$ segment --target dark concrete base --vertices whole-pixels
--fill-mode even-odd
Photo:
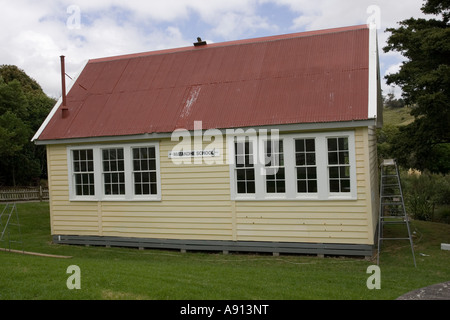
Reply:
[[[303,254],[331,255],[350,256],[358,256],[371,257],[373,252],[373,246],[369,245],[347,244],[300,243],[286,242],[239,241],[199,240],[156,239],[144,238],[109,237],[95,236],[53,235],[53,243],[60,244],[83,245],[127,247],[132,247],[142,249],[177,249],[183,251],[206,251],[239,252],[264,252],[276,254],[282,253]]]

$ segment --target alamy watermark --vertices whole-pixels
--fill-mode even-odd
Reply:
[[[69,290],[77,289],[81,289],[81,270],[79,266],[75,265],[71,265],[67,268],[66,272],[67,274],[71,274],[68,278],[66,282],[66,285]]]
[[[379,6],[377,5],[371,5],[367,7],[366,13],[370,15],[368,17],[366,22],[369,28],[371,29],[375,29],[379,30],[381,27],[381,10]]]
[[[368,267],[366,272],[367,274],[371,274],[368,278],[366,282],[366,285],[369,290],[377,289],[377,290],[381,289],[381,270],[379,266],[375,265],[372,265]]]
[[[245,130],[241,128],[235,129],[227,129],[223,131],[216,129],[203,130],[202,121],[195,121],[193,132],[186,129],[178,129],[171,133],[171,141],[178,142],[168,153],[168,157],[176,165],[206,164],[211,165],[227,164],[247,166],[261,165],[263,167],[270,167],[270,174],[275,174],[282,161],[282,143],[280,139],[278,129],[259,129],[249,128]],[[228,147],[223,147],[226,140]],[[261,174],[266,174],[265,170]]]
[[[66,21],[66,27],[70,30],[81,29],[81,10],[79,6],[77,5],[71,5],[67,7],[66,11],[68,15],[68,17]]]

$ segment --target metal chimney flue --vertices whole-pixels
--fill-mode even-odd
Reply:
[[[207,42],[202,40],[201,37],[197,37],[197,42],[193,43],[195,47],[202,46],[203,46],[207,44]]]
[[[65,75],[65,56],[63,55],[60,56],[61,64],[61,75],[62,95],[62,104],[61,108],[62,112],[62,117],[65,118],[67,117],[69,112],[66,101],[66,94]]]

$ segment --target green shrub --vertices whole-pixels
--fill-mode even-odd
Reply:
[[[435,210],[434,218],[435,216],[435,221],[438,222],[450,224],[450,206],[446,205],[438,208]]]
[[[448,223],[448,215],[450,196],[450,177],[442,175],[425,172],[420,174],[409,174],[406,172],[402,172],[401,176],[406,209],[413,217],[415,219],[427,221],[437,221],[437,220]],[[440,209],[436,213],[435,211],[436,207]]]

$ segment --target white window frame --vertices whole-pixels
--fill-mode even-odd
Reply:
[[[159,142],[146,142],[144,143],[114,144],[67,146],[68,171],[69,191],[69,200],[72,201],[161,201],[160,159]],[[143,195],[135,195],[134,186],[133,163],[133,156],[132,152],[133,148],[142,148],[145,147],[155,147],[156,166],[157,194]],[[124,151],[125,194],[121,195],[106,195],[104,191],[104,182],[102,150],[107,149],[117,149],[121,147]],[[93,150],[94,166],[94,185],[95,195],[91,196],[80,196],[76,195],[75,182],[75,175],[73,171],[73,150],[86,150],[89,149]]]
[[[234,137],[228,137],[227,141],[228,145],[229,159],[234,159],[229,163],[230,175],[230,190],[231,200],[306,200],[357,200],[357,192],[355,142],[355,135],[354,131],[332,131],[328,132],[309,133],[289,134],[280,134],[278,139],[283,140],[286,193],[266,193],[266,181],[264,173],[265,165],[259,161],[258,149],[263,146],[267,138],[261,138],[260,142],[256,136],[250,136],[250,140],[259,146],[253,148],[255,163],[255,177],[256,189],[254,194],[238,194],[237,191],[235,171]],[[329,181],[328,159],[327,138],[339,138],[344,137],[348,138],[349,150],[350,172],[350,192],[342,192],[340,193],[330,192]],[[295,155],[295,139],[315,139],[315,144],[317,179],[317,193],[297,193],[297,177]]]

